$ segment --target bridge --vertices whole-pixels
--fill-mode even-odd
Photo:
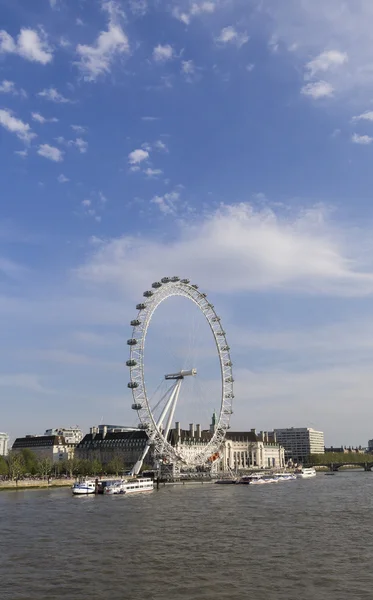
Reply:
[[[336,472],[342,467],[359,467],[363,469],[367,472],[372,471],[373,466],[373,462],[361,461],[353,461],[345,460],[347,461],[333,462],[310,462],[304,466],[311,467],[327,467],[331,472]]]

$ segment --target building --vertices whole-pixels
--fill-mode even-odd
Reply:
[[[123,469],[127,469],[131,468],[139,458],[145,447],[148,438],[145,431],[135,428],[129,428],[111,427],[105,425],[100,432],[98,427],[92,427],[89,434],[86,434],[79,444],[76,447],[76,457],[80,459],[91,460],[97,459],[104,465],[117,458],[122,459]],[[150,451],[145,461],[152,464],[153,459]]]
[[[77,444],[81,441],[83,437],[83,432],[77,425],[76,427],[64,428],[58,428],[48,429],[45,431],[44,436],[63,436],[66,442],[70,444]]]
[[[73,458],[76,444],[70,443],[65,440],[64,436],[56,435],[46,435],[42,436],[28,435],[21,438],[17,438],[13,444],[12,450],[17,451],[25,449],[31,450],[39,459],[48,458],[54,463],[64,460]]]
[[[368,441],[368,452],[373,452],[373,439],[372,439]]]
[[[0,456],[6,456],[8,453],[8,449],[9,437],[7,433],[4,433],[0,432]]]
[[[233,432],[228,431],[222,446],[219,451],[220,459],[218,463],[219,470],[226,471],[230,469],[237,470],[276,468],[281,468],[285,466],[285,454],[284,449],[277,441],[274,432],[261,432],[257,434],[255,428],[250,431]],[[202,430],[200,425],[190,424],[189,430],[182,430],[178,421],[170,432],[169,440],[172,445],[177,446],[179,451],[187,458],[189,452],[194,454],[196,449],[200,447],[201,451],[211,439],[215,430],[217,419],[214,413],[209,430]]]
[[[285,449],[285,457],[286,461],[292,460],[294,462],[306,462],[308,458],[311,454],[324,454],[324,433],[310,428],[300,428],[290,427],[292,428],[280,429],[276,429],[274,430],[277,440]]]

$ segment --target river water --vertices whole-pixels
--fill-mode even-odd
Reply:
[[[125,497],[121,496],[73,497],[68,489],[16,491],[0,492],[0,599],[5,600],[195,600],[239,600],[249,598],[257,600],[373,600],[373,473],[347,472],[329,476],[320,473],[316,478],[263,486],[223,486],[206,484],[165,487],[146,495]]]

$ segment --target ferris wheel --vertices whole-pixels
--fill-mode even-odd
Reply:
[[[220,319],[205,293],[199,291],[198,286],[190,283],[189,279],[181,279],[177,277],[164,277],[159,281],[152,283],[152,289],[143,292],[144,300],[135,306],[138,311],[137,318],[131,321],[132,337],[126,341],[130,349],[130,357],[126,364],[130,370],[130,381],[127,386],[132,390],[133,398],[132,409],[137,411],[140,421],[139,428],[146,431],[148,440],[145,450],[133,469],[132,473],[137,474],[150,447],[152,447],[156,456],[164,463],[182,464],[193,467],[212,462],[218,457],[218,452],[224,440],[232,412],[233,390],[232,364],[230,356],[230,349]],[[198,374],[192,364],[190,369],[164,375],[166,382],[172,382],[163,397],[164,406],[160,416],[156,418],[147,395],[146,384],[146,368],[144,356],[146,337],[153,315],[161,303],[174,296],[182,296],[195,304],[205,316],[213,336],[219,360],[221,376],[220,406],[214,429],[209,440],[203,444],[197,443],[186,451],[181,444],[170,444],[169,435],[182,383],[185,377],[193,377]]]

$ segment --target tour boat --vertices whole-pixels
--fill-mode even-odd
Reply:
[[[297,473],[297,477],[302,478],[308,478],[316,476],[316,470],[313,468],[302,468],[300,472]]]
[[[277,473],[273,476],[280,482],[285,481],[291,481],[296,480],[297,476],[291,473],[283,472],[285,473]]]
[[[148,478],[140,478],[132,480],[126,479],[112,483],[114,484],[107,485],[104,489],[104,494],[114,495],[125,494],[137,493],[142,492],[148,492],[153,491],[154,487],[153,479]]]
[[[79,482],[75,482],[72,487],[72,491],[73,495],[81,495],[94,494],[96,490],[96,486],[95,481],[91,480],[86,480],[88,481]]]

